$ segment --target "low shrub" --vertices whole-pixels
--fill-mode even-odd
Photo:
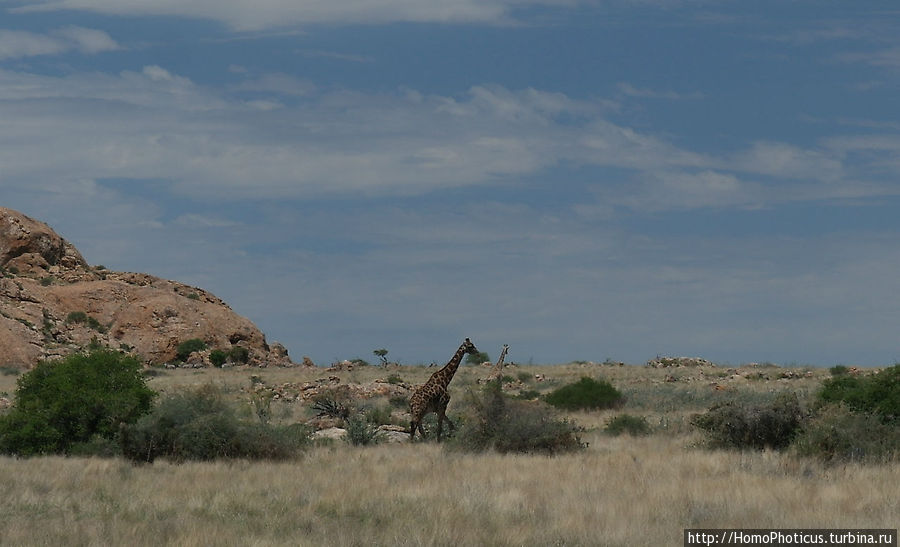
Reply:
[[[797,396],[793,393],[781,393],[771,403],[762,405],[746,405],[730,402],[713,406],[706,413],[694,416],[690,423],[705,432],[707,437],[707,442],[711,447],[743,449],[747,448],[762,449],[766,448],[783,449],[790,444],[800,427],[802,414]]]
[[[346,421],[346,431],[345,438],[351,445],[362,446],[378,443],[380,439],[380,433],[375,425],[369,421],[365,415],[356,413]]]
[[[374,404],[369,404],[360,408],[360,409],[367,422],[375,426],[391,424],[391,416],[392,410],[390,404],[382,404],[378,405]]]
[[[81,311],[75,311],[68,314],[65,320],[66,324],[76,323],[77,324],[85,324],[89,327],[101,333],[106,332],[106,328],[95,318],[90,316],[85,312]]]
[[[504,395],[498,382],[490,382],[481,392],[469,391],[469,402],[462,425],[447,444],[453,449],[475,452],[494,450],[501,453],[511,452],[555,454],[578,450],[587,446],[580,441],[579,434],[582,430],[571,422],[554,416],[550,407],[540,402],[531,402],[513,399]]]
[[[189,460],[208,460],[234,458],[281,460],[294,457],[307,442],[308,432],[305,427],[298,425],[278,427],[264,423],[240,420],[232,407],[224,401],[218,388],[211,385],[206,385],[194,390],[178,392],[167,397],[149,414],[130,426],[124,427],[120,439],[123,455],[135,462],[152,462],[159,457],[178,462]]]
[[[847,374],[849,370],[847,366],[841,365],[837,365],[830,368],[829,371],[832,376],[837,376]]]
[[[217,349],[210,352],[209,358],[211,363],[216,367],[220,367],[225,364],[228,358],[228,353],[219,349]]]
[[[228,357],[232,362],[237,363],[246,364],[249,362],[249,358],[250,354],[249,349],[241,346],[233,346],[228,353]]]
[[[624,433],[635,436],[649,435],[651,432],[651,428],[645,417],[626,414],[622,414],[614,417],[608,421],[604,430],[608,435],[617,436]]]
[[[578,382],[561,387],[551,392],[544,397],[545,401],[553,406],[567,410],[588,410],[614,408],[624,403],[624,398],[620,392],[608,382],[604,380],[597,380],[587,377],[582,377]]]
[[[189,357],[191,353],[206,350],[208,345],[201,339],[193,338],[195,339],[189,339],[182,342],[176,347],[176,356],[179,361],[184,361]]]
[[[827,463],[842,463],[854,461],[860,462],[879,463],[900,460],[900,428],[895,424],[886,424],[877,416],[853,411],[844,404],[832,404],[822,408],[804,426],[794,443],[794,448],[799,455],[815,457]]]

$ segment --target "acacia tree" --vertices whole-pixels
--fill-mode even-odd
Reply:
[[[382,348],[380,349],[373,350],[373,354],[377,356],[381,361],[382,366],[386,366],[388,363],[386,356],[389,352],[387,349]]]

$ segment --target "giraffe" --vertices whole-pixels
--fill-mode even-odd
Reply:
[[[465,354],[477,354],[478,350],[467,337],[454,355],[446,365],[433,373],[426,383],[416,389],[409,401],[410,415],[411,413],[410,438],[412,442],[417,428],[423,438],[425,434],[421,423],[424,416],[431,412],[435,412],[438,416],[437,439],[441,440],[442,427],[450,397],[447,388],[458,368],[462,359]],[[452,431],[456,428],[453,422],[448,419]]]
[[[494,366],[493,370],[487,381],[500,381],[502,369],[505,357],[508,351],[508,345],[504,344],[500,355],[497,362]]]

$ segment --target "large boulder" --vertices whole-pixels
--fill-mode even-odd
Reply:
[[[141,273],[113,272],[100,267],[91,268],[75,248],[46,225],[10,209],[0,208],[0,365],[30,367],[42,359],[65,356],[89,344],[97,344],[133,352],[150,364],[174,362],[179,344],[190,339],[202,339],[209,348],[229,351],[237,345],[249,350],[249,364],[260,366],[293,364],[282,345],[268,345],[262,332],[249,320],[237,314],[223,301],[203,289]]]

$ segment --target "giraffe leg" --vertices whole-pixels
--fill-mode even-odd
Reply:
[[[410,441],[413,442],[416,429],[416,428],[418,424],[417,424],[416,420],[412,420],[410,423]]]
[[[442,441],[441,440],[442,434],[442,427],[445,416],[443,411],[439,411],[438,414],[437,438],[438,442]]]

